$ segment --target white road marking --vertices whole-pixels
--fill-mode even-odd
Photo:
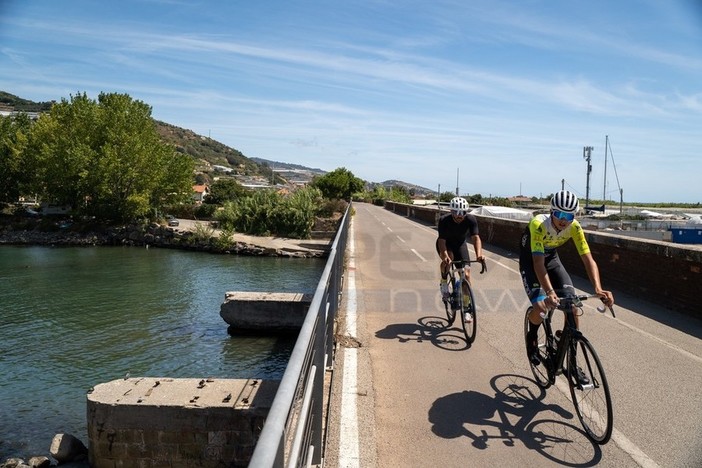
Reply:
[[[346,347],[343,351],[344,361],[342,383],[339,448],[339,468],[358,468],[360,464],[357,400],[358,391],[357,382],[357,375],[358,361],[356,348]],[[349,261],[347,267],[348,282],[346,289],[346,326],[345,335],[355,338],[357,333],[357,303],[355,283],[355,252],[353,221],[349,228],[349,239],[347,249]]]
[[[420,254],[414,249],[411,249],[411,251],[423,261],[426,262],[427,260]]]

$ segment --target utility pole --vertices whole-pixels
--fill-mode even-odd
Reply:
[[[564,180],[563,178],[561,182],[562,184],[561,190],[565,190],[564,189],[565,178]]]
[[[586,200],[585,209],[589,206],[590,182],[590,175],[592,170],[591,159],[591,153],[594,148],[590,146],[583,147],[583,157],[587,162],[586,185]]]
[[[457,173],[456,190],[456,196],[459,196],[459,168],[457,168]]]

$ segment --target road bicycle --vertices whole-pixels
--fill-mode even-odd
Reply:
[[[548,309],[538,330],[537,340],[539,363],[535,364],[529,359],[532,372],[538,385],[545,389],[554,384],[557,376],[562,374],[566,376],[577,415],[589,439],[598,444],[606,444],[611,436],[613,425],[613,408],[608,384],[602,364],[593,346],[583,334],[577,329],[575,317],[583,314],[582,301],[598,295],[574,295],[570,293],[564,293],[558,306]],[[564,329],[553,332],[552,317],[556,309],[563,310],[565,317]],[[533,307],[529,307],[526,312],[524,323],[525,343],[529,349],[528,337],[529,317]],[[598,312],[605,312],[605,307],[597,307]],[[614,310],[610,307],[610,313],[615,317]]]
[[[464,266],[467,264],[474,263],[481,263],[481,275],[487,271],[487,267],[484,260],[460,260],[458,261],[452,261],[450,265],[447,279],[448,291],[448,297],[442,298],[445,308],[449,326],[453,325],[458,311],[461,311],[461,317],[462,329],[468,344],[472,344],[475,339],[477,328],[477,322],[475,302],[473,292],[469,282],[466,279]],[[471,314],[472,320],[467,322],[464,318],[465,314]]]

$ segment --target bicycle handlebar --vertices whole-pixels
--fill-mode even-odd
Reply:
[[[479,260],[475,259],[477,260],[454,260],[450,263],[458,267],[462,267],[464,264],[479,263],[481,264],[481,269],[480,274],[482,274],[486,272],[487,271],[487,267],[486,262],[483,258],[483,260]]]
[[[576,301],[582,301],[586,300],[590,298],[597,298],[601,300],[603,299],[596,294],[576,295],[572,295],[568,294],[561,298],[561,302],[555,307],[561,310],[565,310],[574,304],[576,304]],[[607,307],[607,308],[606,309],[604,305],[596,307],[597,311],[601,313],[605,313],[608,308],[613,318],[617,318],[616,317],[613,307]]]

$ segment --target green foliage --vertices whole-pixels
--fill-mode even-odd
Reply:
[[[485,204],[496,206],[513,207],[514,203],[504,197],[493,197],[485,200]]]
[[[213,245],[216,250],[222,252],[227,250],[231,248],[234,243],[233,232],[231,228],[221,230],[219,235],[213,239]]]
[[[388,194],[386,188],[382,185],[376,185],[373,189],[368,195],[368,197],[374,205],[382,206],[387,198],[388,198]]]
[[[412,199],[409,192],[407,188],[403,186],[395,185],[391,189],[387,199],[395,202],[411,204],[412,203]]]
[[[217,205],[207,204],[204,203],[196,206],[194,210],[194,217],[197,219],[211,219],[217,210]]]
[[[330,199],[338,199],[351,200],[353,194],[362,191],[365,185],[362,179],[355,177],[352,172],[343,167],[337,169],[322,176],[315,177],[310,185],[319,189],[324,197]]]
[[[314,220],[322,201],[322,196],[320,190],[312,187],[306,187],[298,190],[286,197],[272,190],[262,190],[256,191],[251,195],[233,202],[225,202],[223,209],[217,212],[215,216],[223,229],[228,229],[253,235],[269,236],[273,235],[296,238],[308,238],[314,224]]]
[[[12,203],[17,201],[29,179],[29,174],[26,169],[24,154],[21,149],[26,145],[27,136],[31,126],[31,121],[25,113],[14,116],[0,117],[0,202]]]
[[[214,238],[214,229],[207,224],[201,223],[195,223],[195,229],[192,234],[188,239],[188,243],[192,245],[205,244],[212,242]]]
[[[450,200],[456,196],[454,192],[445,191],[440,194],[439,201],[442,202],[450,202]]]
[[[315,216],[322,202],[322,195],[320,190],[313,187],[300,189],[294,192],[289,196],[283,199],[283,203],[279,205],[277,210],[273,210],[277,222],[274,226],[274,232],[285,237],[300,238],[308,238],[314,225]]]
[[[235,201],[240,198],[248,195],[251,192],[234,179],[228,178],[223,178],[216,181],[211,185],[209,194],[204,201],[205,204],[221,205],[228,201]]]
[[[322,201],[321,205],[318,210],[317,215],[323,217],[331,217],[337,213],[344,213],[348,206],[348,202],[341,200],[337,199],[333,200],[326,199]]]
[[[484,204],[482,195],[480,194],[473,194],[475,195],[467,196],[466,198],[470,204],[480,205]]]
[[[146,216],[162,206],[188,200],[191,192],[193,163],[191,159],[175,152],[173,148],[161,141],[151,117],[151,108],[142,102],[133,100],[126,94],[100,94],[97,102],[88,98],[85,92],[55,104],[47,114],[42,114],[32,128],[25,150],[29,167],[35,175],[32,188],[47,201],[73,206],[78,213],[116,221],[127,221]]]

